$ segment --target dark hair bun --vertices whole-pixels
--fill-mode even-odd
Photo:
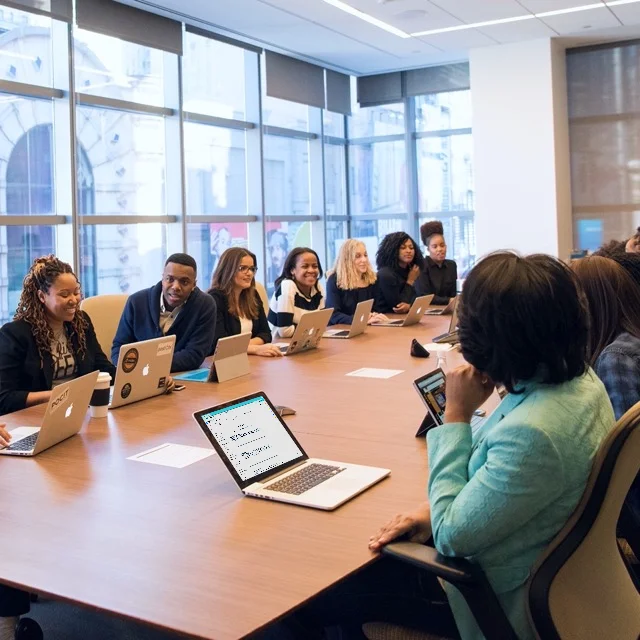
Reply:
[[[423,224],[420,229],[421,237],[424,245],[428,245],[430,237],[434,235],[444,235],[444,232],[442,222],[438,221],[430,221]]]

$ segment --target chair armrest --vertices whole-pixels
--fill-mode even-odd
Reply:
[[[422,544],[404,541],[391,543],[383,548],[382,553],[393,557],[427,571],[453,584],[460,584],[479,583],[482,579],[476,566],[465,558],[454,558],[441,555],[435,548]]]

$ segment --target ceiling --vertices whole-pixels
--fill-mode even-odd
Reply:
[[[471,48],[549,37],[560,37],[570,46],[640,37],[640,1],[609,7],[599,0],[344,0],[348,5],[409,34],[590,5],[597,5],[587,10],[433,34],[403,38],[362,20],[322,0],[120,0],[128,4],[173,17],[180,20],[355,75],[363,75],[438,64],[466,59]]]

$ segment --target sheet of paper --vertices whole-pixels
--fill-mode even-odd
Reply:
[[[163,444],[135,455],[128,458],[129,460],[172,467],[180,469],[216,454],[213,449],[176,444],[165,443]]]
[[[401,370],[383,369],[373,368],[362,368],[345,375],[355,377],[361,377],[383,379],[387,379],[404,372]]]
[[[174,380],[188,381],[207,382],[209,375],[209,369],[200,369],[191,371],[173,376]]]
[[[437,351],[444,352],[449,351],[454,347],[450,344],[427,343],[422,345],[427,351],[432,352],[439,352]]]

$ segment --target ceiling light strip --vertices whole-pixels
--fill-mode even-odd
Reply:
[[[601,9],[605,8],[602,2],[596,3],[569,8],[560,10],[554,10],[535,14],[535,18],[541,18],[573,13],[595,9]]]
[[[351,6],[340,0],[325,0],[323,1],[345,12],[393,34],[402,38],[410,38],[411,36],[407,33],[385,22],[378,19]]]

